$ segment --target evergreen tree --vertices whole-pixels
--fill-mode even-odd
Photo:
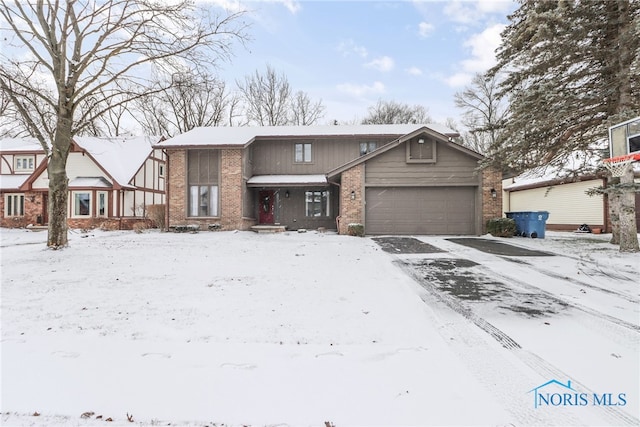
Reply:
[[[632,0],[569,0],[559,1],[537,0],[521,0],[521,6],[509,17],[510,23],[502,34],[503,44],[498,50],[498,63],[490,72],[490,76],[502,71],[507,77],[500,83],[501,95],[509,97],[510,113],[505,129],[490,151],[501,154],[494,157],[493,161],[520,170],[547,164],[564,164],[567,157],[577,150],[586,150],[595,140],[606,138],[608,126],[640,114],[640,98],[638,73],[639,23],[640,3]]]

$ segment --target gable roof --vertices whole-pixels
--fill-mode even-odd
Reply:
[[[161,138],[144,136],[142,137],[124,138],[74,137],[74,141],[80,148],[84,150],[119,184],[125,186],[129,183],[153,150],[152,144]]]
[[[425,127],[447,136],[458,136],[458,133],[439,124],[400,124],[398,125],[358,125],[294,126],[269,126],[247,127],[199,127],[156,144],[156,147],[184,148],[213,147],[223,148],[228,147],[243,148],[251,144],[254,140],[262,138],[311,137],[362,136],[381,136],[385,135],[394,136],[404,135]]]
[[[104,172],[118,184],[126,187],[133,178],[153,150],[152,144],[160,140],[160,138],[147,136],[139,137],[91,137],[75,136],[72,143],[90,156]],[[40,144],[35,138],[8,138],[0,140],[0,152],[19,153],[45,153]],[[38,167],[32,175],[37,175],[42,172],[43,168]]]
[[[386,144],[371,152],[350,161],[328,172],[326,176],[331,177],[336,176],[356,165],[367,161],[372,158],[377,156],[390,150],[421,134],[426,134],[432,136],[449,147],[467,154],[479,160],[484,157],[480,154],[452,141],[448,135],[440,133],[426,126],[423,126],[398,138],[390,143]]]

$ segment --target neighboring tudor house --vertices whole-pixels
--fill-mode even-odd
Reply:
[[[454,132],[439,125],[348,125],[343,126],[220,127],[197,128],[157,144],[167,155],[168,227],[190,224],[245,230],[255,225],[278,225],[292,230],[326,228],[345,233],[350,222],[364,224],[366,234],[449,234],[480,235],[487,219],[501,216],[501,174],[494,171],[478,171],[481,155],[453,142]]]
[[[146,206],[165,203],[165,184],[166,162],[163,151],[151,146],[159,140],[146,137],[123,138],[74,137],[67,164],[69,194],[68,223],[71,228],[85,228],[99,226],[110,228],[131,228],[133,223],[144,219]],[[29,225],[45,225],[48,221],[47,203],[48,190],[47,160],[41,145],[34,139],[0,139],[0,221],[2,227],[23,227]]]

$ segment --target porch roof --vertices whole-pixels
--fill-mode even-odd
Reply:
[[[0,190],[18,190],[24,183],[28,179],[30,175],[28,174],[14,175],[4,174],[0,176]]]
[[[250,178],[247,182],[247,186],[252,187],[268,187],[291,186],[324,186],[328,185],[327,177],[323,174],[317,174],[313,175],[257,175]]]

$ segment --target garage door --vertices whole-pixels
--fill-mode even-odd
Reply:
[[[385,188],[366,188],[366,202],[365,233],[370,234],[413,234],[436,235],[450,234],[459,235],[469,235],[476,234],[475,225],[475,187],[389,187]]]

